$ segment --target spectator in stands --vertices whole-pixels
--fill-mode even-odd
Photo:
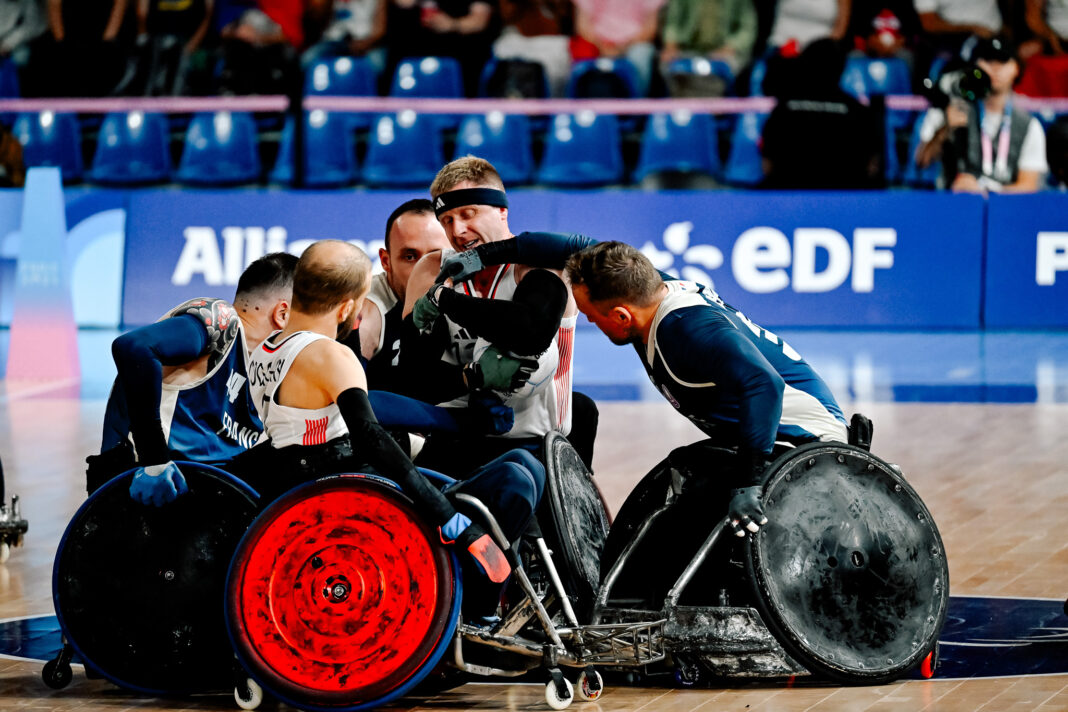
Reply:
[[[500,0],[500,10],[503,27],[501,35],[493,44],[493,54],[500,60],[519,60],[539,63],[543,68],[548,82],[551,95],[559,97],[564,95],[570,72],[569,42],[572,31],[573,12],[570,0]]]
[[[922,40],[917,48],[916,66],[918,71],[925,73],[935,60],[942,59],[952,61],[970,49],[964,46],[972,36],[982,39],[993,37],[1003,31],[1003,20],[997,0],[913,0],[923,31]]]
[[[1019,60],[1025,63],[1023,75],[1017,87],[1019,93],[1031,96],[1068,96],[1068,17],[1068,0],[1027,0],[1025,15],[1027,27],[1033,33],[1034,37],[1022,43],[1019,52]]]
[[[177,3],[172,0],[138,0],[137,5],[139,59],[145,72],[143,93],[147,96],[180,95],[185,93],[190,73],[197,68],[203,73],[208,64],[208,57],[202,46],[210,28],[214,4],[214,0],[193,0]]]
[[[575,8],[575,28],[576,36],[572,42],[572,58],[577,61],[599,57],[624,57],[632,63],[637,71],[639,85],[638,92],[640,96],[647,96],[656,52],[654,45],[657,36],[658,12],[667,0],[573,0]]]
[[[48,28],[47,14],[44,0],[0,0],[0,63],[10,57],[18,67],[26,66],[30,50],[30,42],[43,35]]]
[[[701,56],[726,62],[734,76],[749,62],[757,31],[757,15],[752,0],[669,0],[660,33],[662,44],[660,56],[661,72],[667,77],[667,67],[677,58]],[[678,96],[689,93],[669,81],[671,95]],[[723,94],[712,90],[705,95]]]
[[[494,6],[486,0],[393,0],[392,12],[387,21],[391,29],[389,43],[390,59],[386,70],[390,77],[399,61],[408,57],[440,56],[455,58],[461,64],[465,93],[469,96],[476,96],[481,72],[491,55],[491,47],[498,30]]]
[[[304,53],[303,61],[306,66],[319,57],[334,56],[366,57],[379,74],[385,68],[385,48],[381,45],[386,33],[388,0],[334,0],[329,4],[330,18],[320,41]]]
[[[851,17],[850,30],[855,49],[870,57],[877,58],[899,57],[912,64],[911,47],[920,31],[919,20],[911,0],[881,0],[874,2],[862,3],[854,7]]]
[[[219,0],[216,21],[222,43],[223,68],[219,80],[219,94],[262,94],[287,93],[290,89],[298,51],[304,44],[304,0]]]
[[[837,40],[844,39],[849,26],[853,0],[778,0],[770,37],[768,43],[770,47],[778,47],[785,56],[795,56],[815,40],[828,37]]]
[[[126,22],[129,0],[48,0],[48,24],[51,32],[34,45],[31,66],[27,68],[27,88],[23,93],[28,96],[103,96],[113,92],[122,77],[129,46],[133,37],[133,25]]]
[[[23,159],[22,145],[12,132],[0,124],[0,188],[20,188],[24,186],[25,180],[25,167]]]
[[[763,187],[774,189],[838,189],[875,188],[880,186],[882,146],[882,130],[877,118],[869,108],[860,104],[839,87],[839,79],[845,64],[845,47],[832,39],[822,39],[811,43],[791,67],[789,77],[781,77],[777,95],[778,103],[765,124],[762,140],[762,151],[766,179]]]
[[[1052,178],[1052,183],[1062,191],[1068,190],[1068,116],[1060,116],[1050,127],[1047,137],[1047,158],[1050,174]]]
[[[989,76],[991,87],[989,95],[973,104],[953,100],[945,110],[930,109],[920,128],[921,144],[916,161],[922,168],[941,158],[946,169],[945,182],[955,192],[983,193],[990,192],[1034,192],[1040,189],[1042,176],[1047,172],[1045,137],[1039,121],[1013,104],[1013,86],[1019,71],[1013,45],[1005,38],[996,37],[979,42],[973,55],[976,65]]]

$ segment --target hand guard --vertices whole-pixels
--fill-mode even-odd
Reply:
[[[495,583],[504,583],[511,574],[511,567],[505,554],[487,533],[465,515],[457,511],[440,529],[442,542],[446,544],[453,544],[467,550],[481,573]]]
[[[491,392],[481,391],[472,393],[469,398],[468,412],[481,431],[492,435],[501,435],[510,431],[514,425],[515,418],[513,409],[503,404],[500,398]]]
[[[538,360],[516,358],[505,354],[494,346],[489,346],[475,364],[468,365],[464,370],[468,386],[470,390],[487,389],[511,393],[521,388],[538,368]]]
[[[163,464],[139,467],[135,471],[134,477],[129,491],[131,498],[145,505],[161,506],[172,501],[189,490],[184,477],[178,467],[172,461]]]
[[[428,334],[433,330],[434,325],[441,314],[437,296],[441,285],[433,285],[427,294],[417,300],[413,307],[412,316],[414,325],[418,328],[421,333]]]
[[[769,521],[764,513],[760,499],[762,487],[758,486],[751,486],[732,490],[728,513],[730,525],[736,536],[744,537],[747,531],[756,533],[760,526],[764,525]]]
[[[442,261],[440,270],[434,283],[442,283],[447,279],[451,279],[454,284],[465,280],[485,268],[477,248],[452,254]]]

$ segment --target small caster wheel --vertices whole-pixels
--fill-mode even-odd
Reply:
[[[248,710],[253,710],[257,709],[264,699],[264,694],[261,686],[251,678],[247,678],[244,684],[244,690],[240,685],[235,687],[234,692],[234,696],[237,704],[241,709]]]
[[[579,699],[585,701],[594,701],[600,698],[604,690],[602,677],[598,671],[583,671],[578,678],[576,685]]]
[[[44,667],[42,674],[42,678],[44,682],[49,688],[57,690],[62,689],[69,685],[72,679],[72,669],[69,663],[58,660],[50,660]]]
[[[677,667],[674,671],[674,679],[678,686],[685,688],[689,688],[695,686],[699,679],[696,669],[688,670],[682,667]]]
[[[9,559],[11,551],[11,545],[6,541],[2,541],[4,542],[0,542],[0,564],[4,564]]]
[[[939,649],[936,642],[934,649],[925,656],[921,664],[920,669],[921,676],[925,679],[930,679],[934,677],[939,661]]]
[[[574,697],[574,685],[564,677],[563,682],[566,687],[567,696],[563,697],[555,681],[551,681],[547,683],[545,691],[545,699],[550,708],[557,710],[563,710],[570,706]]]

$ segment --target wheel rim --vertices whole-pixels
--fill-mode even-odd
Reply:
[[[267,687],[284,697],[331,706],[370,703],[406,685],[424,666],[454,622],[453,569],[448,554],[427,527],[419,522],[410,501],[395,490],[366,478],[344,477],[323,480],[293,492],[272,505],[251,527],[234,560],[229,584],[230,624],[238,652]]]

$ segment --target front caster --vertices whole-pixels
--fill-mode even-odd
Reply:
[[[560,671],[558,669],[549,671],[552,679],[546,684],[545,697],[546,701],[550,708],[557,710],[563,710],[570,706],[574,697],[574,688],[571,682],[565,678]]]
[[[263,691],[260,685],[251,678],[245,678],[244,682],[236,685],[234,691],[235,701],[240,708],[246,710],[256,710],[262,702],[264,697]]]
[[[42,680],[49,688],[57,690],[62,689],[70,684],[73,675],[70,663],[73,655],[73,649],[65,643],[59,653],[45,665],[42,674]]]
[[[576,684],[577,688],[577,694],[580,700],[587,701],[594,701],[600,698],[604,690],[602,676],[594,669],[589,667],[580,674]]]

